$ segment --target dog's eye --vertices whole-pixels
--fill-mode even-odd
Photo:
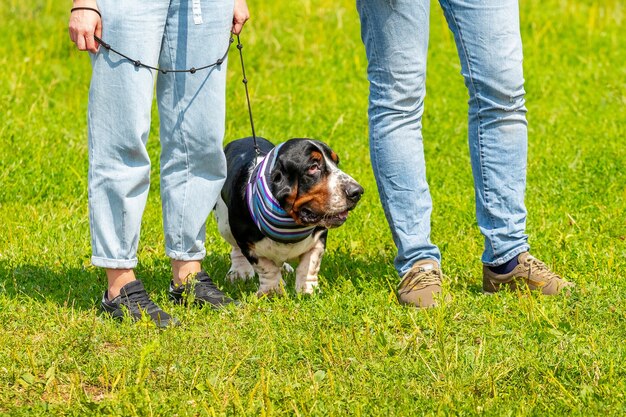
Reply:
[[[314,175],[320,172],[321,169],[319,164],[317,163],[313,163],[315,164],[312,164],[308,167],[307,172],[310,175]]]

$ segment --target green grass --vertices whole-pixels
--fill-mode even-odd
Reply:
[[[530,141],[528,189],[528,228],[534,253],[578,285],[571,299],[501,294],[489,297],[480,294],[482,240],[475,225],[472,181],[466,139],[466,95],[453,42],[437,4],[433,4],[427,102],[424,127],[429,179],[434,201],[433,238],[442,248],[451,303],[435,310],[417,311],[398,306],[394,293],[397,278],[391,265],[395,250],[379,203],[368,155],[366,62],[353,1],[250,2],[252,17],[243,35],[257,133],[278,142],[295,135],[324,139],[341,155],[343,167],[366,187],[365,198],[344,227],[332,231],[321,273],[322,295],[302,299],[290,291],[286,298],[271,301],[254,299],[254,284],[231,286],[223,280],[228,267],[228,249],[209,218],[205,267],[232,296],[245,300],[245,307],[218,312],[171,305],[164,296],[170,273],[163,247],[158,190],[158,123],[156,110],[149,150],[153,162],[152,189],[144,217],[137,272],[158,302],[181,318],[182,327],[162,332],[140,324],[115,324],[99,314],[97,305],[105,284],[103,272],[91,267],[87,207],[87,174],[86,108],[90,69],[87,55],[75,51],[67,36],[68,3],[39,0],[29,2],[6,0],[0,6],[0,343],[0,415],[140,415],[624,415],[626,411],[626,175],[626,50],[623,45],[626,8],[619,0],[589,1],[526,0],[521,4]],[[227,141],[250,134],[241,77],[233,48],[228,85]]]

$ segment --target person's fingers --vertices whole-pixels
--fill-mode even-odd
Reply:
[[[75,43],[76,43],[77,48],[82,51],[85,51],[86,49],[86,44],[84,35],[78,35]]]
[[[99,45],[94,38],[94,33],[100,35],[101,31],[102,23],[99,15],[93,11],[89,10],[77,10],[71,13],[69,24],[69,30],[70,38],[76,45],[79,50],[83,51],[88,50],[93,53],[97,52]]]
[[[95,30],[95,35],[99,38],[101,39],[102,35],[102,23],[100,19],[97,24]]]
[[[244,25],[247,21],[249,19],[249,15],[245,15],[241,16],[237,16],[233,19],[233,23],[232,32],[237,35],[241,33],[242,30]]]
[[[231,30],[234,34],[238,35],[240,34],[245,23],[250,17],[249,11],[245,0],[236,0],[235,3],[233,17],[233,25]]]
[[[84,37],[86,45],[86,49],[90,52],[95,53],[97,52],[97,44],[93,36],[93,34],[88,33],[84,35]]]

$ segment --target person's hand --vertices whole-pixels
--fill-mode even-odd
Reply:
[[[242,30],[243,26],[247,20],[249,20],[250,16],[246,0],[235,0],[234,8],[233,21],[233,25],[231,31],[236,35],[240,34]]]
[[[74,42],[79,50],[83,51],[87,50],[93,53],[98,52],[99,44],[94,40],[94,35],[101,37],[102,27],[102,22],[99,14],[91,10],[76,10],[70,14],[69,27],[70,39]],[[74,7],[89,7],[98,10],[97,4],[96,0],[74,0]]]

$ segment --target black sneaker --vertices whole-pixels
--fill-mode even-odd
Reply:
[[[104,293],[101,304],[103,310],[112,317],[120,320],[127,315],[134,321],[140,321],[143,313],[147,314],[152,320],[156,326],[162,328],[170,326],[176,326],[179,324],[178,320],[165,312],[151,300],[144,287],[141,281],[135,280],[123,286],[120,291],[120,295],[111,300],[108,300],[108,292]]]
[[[169,296],[172,301],[179,303],[186,303],[192,300],[196,304],[202,306],[207,304],[216,309],[223,307],[229,304],[233,304],[238,305],[239,303],[233,300],[220,290],[216,286],[206,272],[202,271],[188,278],[186,283],[181,285],[177,285],[172,282],[170,283]]]

